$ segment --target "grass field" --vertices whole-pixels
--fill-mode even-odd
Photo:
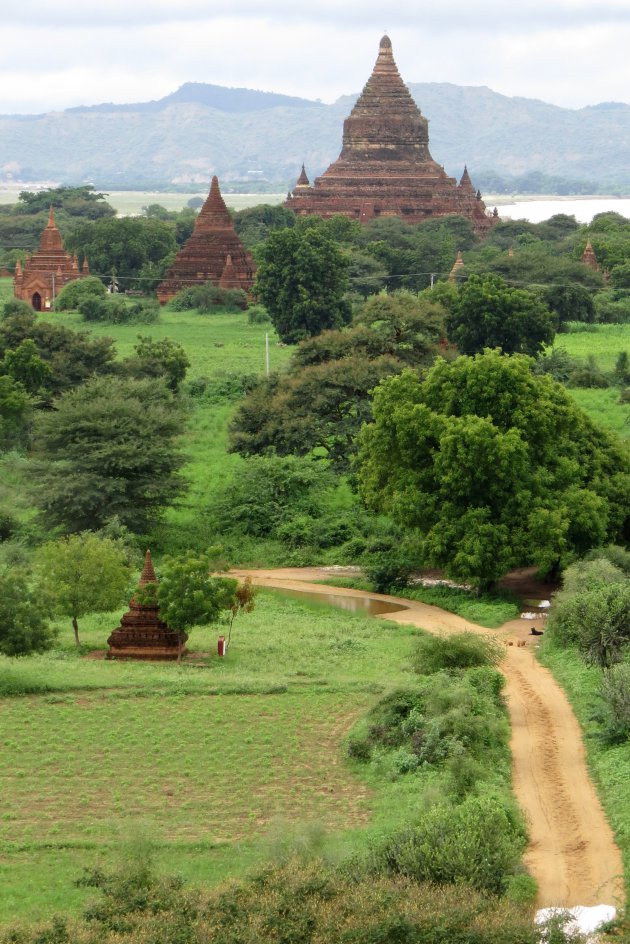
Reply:
[[[255,611],[236,622],[230,654],[222,661],[215,654],[218,629],[195,630],[189,645],[197,654],[192,664],[111,663],[78,655],[73,644],[70,625],[61,624],[57,651],[25,660],[0,659],[1,783],[4,797],[0,825],[1,924],[20,915],[34,919],[66,906],[77,907],[86,895],[71,886],[84,865],[112,861],[126,838],[141,832],[151,837],[170,870],[181,871],[194,880],[214,882],[270,855],[276,842],[313,828],[329,830],[331,851],[367,841],[363,828],[370,819],[373,830],[403,814],[414,801],[399,784],[369,783],[342,759],[342,742],[352,723],[372,705],[380,692],[409,681],[408,657],[416,630],[367,617],[288,600],[269,592],[260,592]],[[82,653],[103,647],[119,615],[93,615],[81,625]],[[391,810],[393,795],[400,799]]]

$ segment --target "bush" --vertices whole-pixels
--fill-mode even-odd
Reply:
[[[9,656],[20,656],[47,650],[51,647],[54,637],[45,616],[45,604],[38,593],[31,588],[22,569],[14,568],[0,570],[0,653]]]
[[[248,317],[248,322],[251,324],[271,324],[271,319],[265,307],[261,305],[254,305],[249,307],[247,311]]]
[[[113,295],[106,295],[102,297],[88,297],[79,302],[78,309],[84,320],[92,322],[102,322],[112,324],[145,324],[159,322],[159,305],[155,299],[146,299],[130,304],[124,297]]]
[[[610,386],[610,378],[599,368],[593,355],[589,355],[584,363],[572,370],[569,376],[568,381],[569,386],[580,388],[606,388]]]
[[[546,374],[550,376],[555,380],[563,384],[567,384],[573,372],[577,369],[579,365],[577,360],[569,355],[565,349],[560,347],[554,347],[549,353],[539,356],[536,360],[532,368],[535,374]]]
[[[498,799],[491,796],[476,797],[472,796],[456,807],[442,803],[427,812],[418,824],[386,839],[373,850],[373,866],[376,873],[399,874],[418,882],[429,882],[437,885],[466,883],[480,891],[501,895],[507,890],[510,875],[516,871],[525,842],[524,828],[517,814]]]
[[[4,303],[3,310],[3,320],[15,316],[25,315],[32,319],[33,315],[33,308],[26,302],[15,298],[11,298]]]
[[[55,311],[63,311],[78,310],[80,303],[90,298],[104,298],[107,293],[106,287],[99,278],[90,276],[73,280],[65,285],[55,300]]]
[[[443,637],[428,635],[422,636],[417,640],[413,660],[414,669],[421,675],[428,675],[444,670],[449,672],[482,666],[497,665],[503,654],[500,644],[493,638],[464,633]]]
[[[421,559],[419,553],[414,549],[408,546],[400,546],[387,551],[367,554],[364,563],[365,574],[372,583],[376,592],[381,593],[387,593],[408,586],[412,577],[421,568]]]
[[[207,401],[214,403],[237,400],[243,397],[257,385],[258,375],[251,373],[218,372],[213,378],[203,377],[197,377],[190,381],[185,388],[189,396],[196,398],[202,398]]]
[[[624,663],[613,666],[603,673],[600,691],[603,707],[597,719],[602,723],[601,737],[608,743],[616,743],[625,741],[630,739],[630,664]]]
[[[197,309],[200,313],[207,313],[219,308],[233,311],[244,310],[247,306],[247,297],[245,292],[240,289],[222,289],[216,286],[211,282],[206,282],[200,285],[193,286],[182,289],[169,303],[172,310],[181,311]]]

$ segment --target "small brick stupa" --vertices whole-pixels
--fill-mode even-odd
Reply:
[[[598,263],[596,255],[589,239],[586,244],[586,245],[581,257],[581,262],[586,266],[596,271],[600,272],[600,267]]]
[[[255,268],[252,256],[235,232],[233,222],[220,192],[218,180],[214,175],[208,196],[199,213],[192,233],[179,253],[157,290],[158,299],[162,305],[175,296],[181,289],[210,281],[220,288],[239,288],[249,293],[253,283]]]
[[[89,268],[86,258],[80,270],[76,255],[72,256],[65,251],[61,234],[54,220],[53,208],[51,206],[47,225],[42,233],[39,249],[21,265],[20,260],[16,262],[13,286],[15,297],[28,303],[37,311],[49,310],[53,307],[55,298],[67,283],[85,275],[89,275]]]
[[[487,232],[496,220],[488,216],[480,194],[473,186],[466,167],[459,183],[431,158],[428,143],[428,122],[422,115],[397,69],[389,36],[381,39],[378,57],[373,72],[343,127],[343,144],[340,156],[311,186],[303,166],[297,183],[284,205],[299,215],[315,214],[324,217],[340,214],[364,222],[380,217],[396,216],[412,224],[453,213],[468,218],[479,235]]]
[[[176,660],[186,653],[185,644],[188,638],[186,633],[172,630],[159,617],[159,608],[156,601],[151,603],[139,604],[134,596],[129,602],[130,610],[123,615],[120,626],[108,638],[108,659],[139,659],[155,661]],[[157,587],[158,582],[153,568],[150,551],[147,550],[143,569],[139,582],[139,587],[150,585]]]

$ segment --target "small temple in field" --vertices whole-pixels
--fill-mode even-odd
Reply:
[[[139,603],[134,595],[130,600],[128,612],[123,615],[120,626],[112,632],[107,641],[109,648],[106,657],[110,659],[139,659],[157,661],[176,660],[186,653],[185,644],[188,638],[186,633],[173,630],[160,619],[159,607],[156,598],[150,599],[143,603]],[[150,553],[147,549],[144,565],[139,582],[140,589],[149,586],[156,588],[158,584]]]
[[[338,214],[364,222],[383,217],[398,217],[409,223],[416,223],[456,213],[470,220],[476,233],[483,235],[499,218],[488,216],[480,193],[474,187],[466,167],[459,183],[432,159],[429,149],[428,122],[421,113],[397,69],[389,36],[382,37],[374,70],[343,127],[343,143],[340,157],[311,185],[304,166],[284,205],[299,215],[316,215],[328,217]]]
[[[86,258],[80,270],[77,256],[71,256],[65,251],[61,234],[55,222],[53,210],[51,205],[48,222],[41,236],[39,249],[22,264],[16,261],[13,285],[15,297],[28,303],[38,312],[53,309],[55,299],[65,285],[69,282],[89,274],[89,268]]]
[[[590,240],[587,241],[586,245],[581,257],[581,262],[586,266],[598,272],[601,270],[595,253]]]
[[[196,219],[193,232],[180,251],[157,290],[159,303],[164,304],[176,295],[181,289],[207,282],[224,289],[241,289],[248,293],[253,285],[255,270],[253,258],[236,233],[233,222],[221,194],[217,177],[213,176],[209,194]]]

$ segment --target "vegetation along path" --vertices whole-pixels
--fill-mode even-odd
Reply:
[[[239,576],[249,575],[255,584],[272,588],[356,598],[369,598],[401,605],[404,609],[382,614],[383,618],[403,624],[410,624],[436,634],[466,631],[496,636],[506,642],[506,655],[500,667],[506,678],[506,693],[512,728],[513,781],[516,796],[528,820],[530,842],[524,861],[539,885],[539,907],[607,904],[622,905],[624,900],[622,860],[587,769],[580,728],[565,695],[548,670],[538,663],[532,648],[536,638],[529,635],[530,622],[515,620],[494,631],[473,624],[456,615],[424,603],[355,590],[314,584],[310,582],[332,577],[329,570],[314,568],[291,569],[238,571]]]

